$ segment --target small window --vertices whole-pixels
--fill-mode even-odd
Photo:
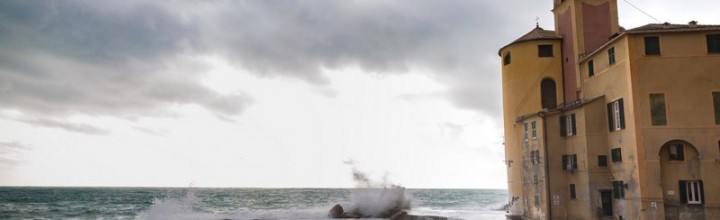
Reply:
[[[707,47],[708,53],[720,53],[720,34],[708,34],[710,35],[706,35],[707,43]]]
[[[624,182],[622,181],[613,181],[613,194],[615,199],[618,199],[625,198],[624,187]]]
[[[533,175],[533,179],[534,185],[536,185],[537,186],[539,182],[539,180],[537,176],[538,175]]]
[[[561,115],[560,118],[560,132],[561,136],[573,136],[577,134],[576,122],[576,118],[574,113],[569,115]]]
[[[538,150],[533,150],[535,151],[531,151],[531,156],[530,154],[531,159],[531,163],[534,165],[536,165],[540,163],[540,155]]]
[[[645,48],[645,54],[648,55],[660,55],[660,48],[659,37],[657,36],[649,36],[651,37],[646,37],[644,38]]]
[[[679,188],[680,194],[679,194],[682,203],[691,204],[704,204],[704,190],[703,181],[699,180],[695,180],[693,181],[679,181]]]
[[[720,125],[720,92],[714,92],[712,93],[713,97],[713,101],[715,117],[715,123],[718,125]]]
[[[524,141],[527,142],[528,140],[528,123],[524,123],[523,126]]]
[[[503,59],[503,64],[505,65],[509,65],[511,62],[511,55],[509,51],[508,54],[507,52]]]
[[[536,139],[537,137],[536,123],[537,122],[533,121],[531,123],[531,137],[532,139]]]
[[[588,63],[588,73],[589,77],[593,77],[595,73],[594,68],[594,64],[593,60],[590,60]]]
[[[608,60],[610,65],[612,65],[616,63],[615,55],[615,51],[614,47],[613,47],[608,50]]]
[[[577,170],[578,166],[577,165],[577,155],[573,154],[574,155],[562,155],[562,169],[572,171]]]
[[[666,114],[666,110],[665,103],[664,94],[650,94],[651,117],[651,122],[653,126],[667,125]]]
[[[535,206],[539,206],[540,202],[539,201],[539,196],[534,196],[534,202]]]
[[[538,45],[538,56],[541,57],[552,57],[553,55],[553,45]]]
[[[607,167],[608,165],[608,160],[606,159],[608,159],[606,155],[599,155],[598,158],[598,167]]]
[[[669,146],[670,161],[671,160],[684,161],[684,145],[682,144],[673,144]]]
[[[607,104],[608,121],[609,129],[612,133],[612,131],[617,131],[625,128],[624,109],[623,99],[620,99],[613,102]]]
[[[575,200],[576,198],[576,191],[575,184],[570,184],[569,191],[570,189],[570,198],[571,200]]]
[[[622,161],[622,157],[621,148],[615,148],[611,150],[611,156],[612,162],[620,162]]]

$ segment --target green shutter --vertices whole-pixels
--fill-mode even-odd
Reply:
[[[576,119],[575,114],[571,114],[571,118],[572,134],[575,135],[577,134],[576,123]]]
[[[703,181],[699,181],[700,189],[699,195],[701,196],[701,203],[704,204],[705,204],[705,200],[704,189]]]
[[[619,104],[620,121],[620,125],[621,129],[624,129],[625,127],[624,107],[623,99],[620,99],[618,100]]]
[[[687,186],[686,181],[681,181],[683,180],[679,181],[679,194],[681,202],[681,203],[686,204],[687,202]]]
[[[613,109],[612,104],[613,104],[612,102],[607,104],[607,110],[608,122],[609,130],[610,132],[614,131]]]

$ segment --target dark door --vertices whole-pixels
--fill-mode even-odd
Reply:
[[[601,191],[601,196],[602,210],[602,214],[605,216],[612,216],[613,214],[612,199],[613,201],[612,192],[613,191]]]

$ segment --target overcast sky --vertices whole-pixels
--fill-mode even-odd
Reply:
[[[542,28],[553,29],[552,0],[481,1],[477,0],[389,0],[121,1],[10,1],[0,1],[0,185],[65,186],[184,186],[217,187],[353,187],[352,169],[361,170],[377,181],[383,180],[413,188],[506,188],[501,111],[500,65],[496,50],[534,28],[536,15]],[[678,24],[697,19],[702,24],[720,24],[719,1],[629,0],[635,5],[660,20]],[[632,28],[655,21],[621,0],[619,4],[621,26]]]

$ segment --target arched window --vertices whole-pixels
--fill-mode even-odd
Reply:
[[[542,108],[547,109],[554,109],[557,107],[557,103],[556,84],[553,80],[548,78],[541,81],[541,100]]]

